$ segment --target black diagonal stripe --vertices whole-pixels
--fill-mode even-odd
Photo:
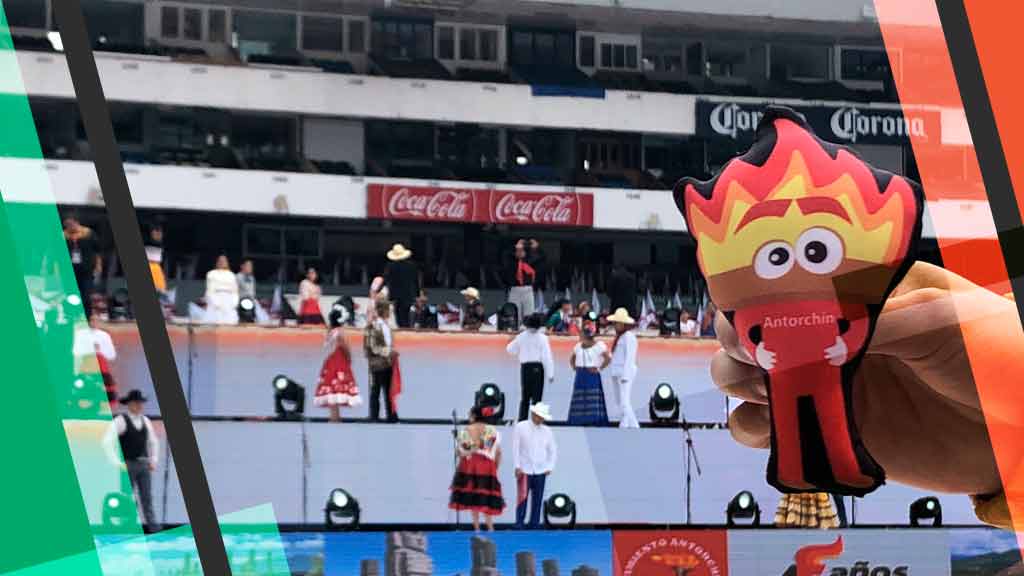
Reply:
[[[963,0],[937,0],[937,7],[968,122],[970,131],[1012,288],[1017,299],[1018,309],[1024,319],[1024,230],[1014,190],[977,52]]]
[[[186,508],[204,573],[211,575],[230,575],[231,571],[193,428],[174,359],[164,320],[150,273],[136,214],[113,131],[108,107],[103,93],[79,0],[62,0],[52,3],[96,170],[104,197],[115,244],[123,266],[145,353],[163,418],[170,451],[173,456]]]

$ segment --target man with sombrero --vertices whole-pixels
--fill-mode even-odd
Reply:
[[[411,260],[413,252],[400,243],[396,243],[386,254],[389,261],[385,273],[385,278],[388,288],[389,297],[394,305],[395,319],[398,326],[404,328],[410,327],[410,312],[413,304],[420,292],[420,282],[418,266]]]
[[[552,431],[545,423],[551,419],[550,407],[541,401],[530,407],[530,419],[516,424],[514,430],[514,462],[517,485],[516,527],[523,527],[526,517],[528,497],[530,501],[530,527],[539,527],[547,475],[553,471],[557,458],[557,448]]]
[[[113,431],[117,434],[129,479],[137,494],[137,499],[144,515],[144,525],[147,532],[154,532],[160,530],[152,504],[151,477],[157,466],[159,459],[159,442],[149,418],[143,414],[144,405],[147,399],[140,390],[134,389],[119,400],[128,410],[113,417]]]
[[[616,335],[612,345],[612,358],[610,366],[612,381],[612,399],[622,412],[620,427],[625,428],[638,428],[639,424],[631,403],[631,393],[637,371],[637,361],[638,341],[633,329],[635,321],[625,308],[620,307],[606,319],[614,327]]]

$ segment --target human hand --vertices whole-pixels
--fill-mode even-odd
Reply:
[[[986,411],[983,415],[963,337],[963,330],[992,345],[982,352],[994,355],[1010,379],[1024,371],[1024,359],[1020,353],[1021,327],[1015,303],[944,269],[918,261],[892,293],[878,319],[877,329],[853,382],[852,399],[854,420],[868,451],[885,470],[889,479],[926,490],[970,494],[994,494],[1003,489],[984,418],[995,418],[1002,425],[1024,431],[1021,409],[1024,393],[1012,386],[1004,394],[1018,397],[986,398]],[[764,375],[741,345],[734,329],[720,312],[715,318],[717,335],[724,348],[712,358],[711,377],[725,394],[744,400],[729,416],[730,431],[736,440],[749,447],[768,448],[770,444],[770,417]],[[1020,461],[1008,463],[1016,470]]]
[[[148,469],[151,473],[152,472],[156,470],[156,465],[154,462],[150,461],[149,463],[148,461]]]
[[[515,471],[515,475],[517,478],[522,476],[524,475],[523,471],[519,468],[516,468]]]

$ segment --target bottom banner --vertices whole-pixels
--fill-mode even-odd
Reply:
[[[917,530],[852,530],[830,531],[788,530],[734,530],[729,533],[728,544],[731,573],[747,576],[950,576],[949,534],[945,531],[921,529]]]
[[[726,576],[730,573],[728,563],[728,543],[726,530],[710,530],[664,531],[616,531],[613,536],[614,576]]]

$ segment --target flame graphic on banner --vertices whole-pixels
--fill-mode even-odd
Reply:
[[[796,569],[796,576],[821,576],[825,569],[824,560],[836,558],[842,554],[844,547],[842,537],[840,534],[833,543],[820,545],[811,545],[803,547],[797,551],[794,557]]]

